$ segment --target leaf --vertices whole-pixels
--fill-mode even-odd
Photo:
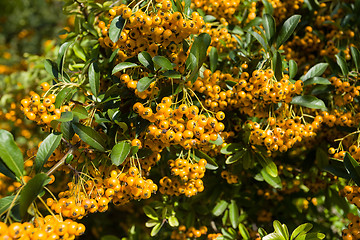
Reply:
[[[64,43],[60,46],[57,58],[57,68],[60,73],[62,72],[62,70],[64,59],[65,54],[68,48],[72,43],[73,42],[66,42]],[[59,77],[60,79],[60,76]]]
[[[75,42],[73,46],[73,50],[76,56],[85,62],[86,62],[86,56],[84,50],[80,45],[79,42]]]
[[[108,61],[110,64],[113,60],[117,55],[120,49],[118,48],[116,48],[112,53]]]
[[[301,79],[304,81],[310,78],[316,77],[320,77],[325,71],[329,64],[327,63],[319,63],[314,66],[310,68],[310,69]]]
[[[346,61],[344,58],[338,55],[335,55],[337,64],[338,64],[342,72],[343,76],[347,76],[349,72]]]
[[[197,60],[194,54],[190,53],[185,63],[186,65],[186,69],[189,70],[193,70],[191,71],[195,70],[196,66],[197,68]]]
[[[166,71],[161,75],[169,78],[180,79],[182,75],[178,72],[174,70],[169,70],[167,71]]]
[[[210,69],[212,72],[216,72],[215,71],[217,67],[218,59],[218,55],[217,48],[213,47],[212,47],[209,54],[210,65]]]
[[[152,59],[155,64],[155,66],[159,66],[157,67],[155,68],[158,69],[161,67],[161,70],[173,70],[173,65],[166,57],[160,56],[154,56]]]
[[[159,216],[158,215],[154,209],[148,205],[145,205],[143,208],[143,210],[146,215],[147,216],[151,219],[155,220],[159,220]]]
[[[106,236],[102,236],[100,240],[121,240],[121,239],[113,235],[104,235]]]
[[[274,72],[274,74],[277,80],[280,81],[282,78],[282,61],[281,56],[279,52],[280,51],[276,51],[276,53],[274,53],[272,61],[273,65],[272,67]]]
[[[258,33],[251,30],[251,31],[248,32],[259,42],[266,52],[270,51],[269,50],[267,41],[259,34]]]
[[[141,64],[150,70],[154,71],[154,64],[150,54],[148,52],[144,51],[138,54],[138,59]]]
[[[93,129],[93,128],[82,125],[83,124],[73,122],[72,125],[72,127],[76,134],[78,134],[81,140],[88,144],[92,147],[102,152],[105,152],[106,146],[104,138],[97,132]]]
[[[292,16],[286,20],[280,30],[276,40],[276,47],[279,49],[282,44],[287,41],[287,40],[293,33],[301,18],[301,16],[299,15],[294,15]]]
[[[7,167],[18,177],[23,176],[24,166],[23,156],[21,151],[18,146],[17,146],[11,133],[5,130],[1,129],[0,130],[0,157]]]
[[[151,234],[150,234],[153,238],[156,234],[157,236],[157,234],[160,230],[162,226],[162,225],[163,224],[159,223],[155,225],[151,231]]]
[[[44,173],[38,173],[38,174],[28,181],[29,182],[25,185],[20,194],[20,214],[23,218],[24,217],[27,211],[27,210],[32,203],[42,191],[44,186],[48,183],[49,177]]]
[[[174,216],[170,216],[168,220],[169,221],[169,225],[172,227],[176,227],[179,226],[179,222],[177,218]]]
[[[297,240],[320,240],[325,238],[325,234],[321,233],[310,233],[308,234],[300,235],[300,236],[295,239]]]
[[[205,153],[197,149],[195,149],[195,155],[200,158],[203,158],[207,160],[207,165],[205,167],[208,169],[212,170],[216,170],[218,168],[218,164],[216,163],[215,159],[209,156]]]
[[[220,151],[222,154],[232,154],[240,150],[244,150],[244,148],[243,144],[237,143],[230,143],[223,147]]]
[[[284,240],[281,235],[278,235],[280,234],[273,232],[275,233],[271,233],[263,237],[262,240]]]
[[[149,228],[153,227],[154,226],[159,223],[159,220],[155,220],[151,219],[145,223],[145,226]]]
[[[262,176],[266,182],[272,186],[272,187],[281,189],[282,188],[281,181],[281,180],[279,176],[273,177],[264,169],[266,168],[263,168],[260,173],[261,173]]]
[[[278,220],[275,220],[273,223],[273,225],[275,232],[279,234],[281,237],[282,235],[282,239],[287,240],[288,238],[288,233],[283,226]]]
[[[241,235],[244,240],[248,240],[251,239],[250,235],[244,224],[240,223],[238,227],[239,229],[239,231]]]
[[[216,205],[212,211],[212,214],[215,216],[219,216],[225,211],[228,206],[228,203],[224,200],[220,200]]]
[[[324,167],[329,165],[329,158],[328,154],[325,150],[320,147],[317,147],[316,152],[316,159],[317,163],[320,168],[324,168]]]
[[[311,230],[313,226],[311,223],[306,223],[299,225],[292,233],[290,239],[290,240],[294,240],[298,235],[307,233],[307,232]]]
[[[84,109],[86,108],[80,105],[76,105],[72,110],[73,115],[78,117],[80,119],[84,119],[88,118],[88,113],[86,109]]]
[[[239,210],[235,200],[231,200],[231,203],[229,205],[229,214],[230,222],[233,228],[235,229],[238,225],[239,221],[238,223],[239,217]]]
[[[291,59],[289,62],[289,77],[290,79],[294,79],[295,75],[296,76],[298,69],[296,61],[295,61]]]
[[[128,68],[137,67],[138,65],[134,63],[128,62],[123,62],[118,64],[117,64],[112,71],[112,74],[114,74],[120,71]]]
[[[204,21],[207,22],[212,22],[216,20],[216,17],[215,17],[211,15],[205,15],[203,18]]]
[[[262,0],[262,2],[264,6],[264,10],[266,14],[268,14],[272,15],[274,10],[273,11],[273,7],[272,4],[268,1],[266,0]]]
[[[217,136],[217,139],[214,141],[210,140],[209,142],[216,145],[217,146],[219,146],[223,144],[223,140],[221,136],[220,135],[219,133]]]
[[[336,176],[347,179],[350,179],[350,177],[344,165],[344,162],[340,160],[334,159],[330,159],[329,161],[329,165],[328,165],[323,168],[326,172],[327,171]]]
[[[321,77],[312,77],[314,78],[310,78],[304,81],[304,86],[310,85],[313,84],[328,85],[332,84],[331,83],[328,79]]]
[[[7,211],[9,210],[11,209],[9,209],[11,205],[13,206],[17,204],[18,200],[17,198],[15,201],[15,195],[11,195],[13,196],[7,196],[0,199],[0,216]]]
[[[74,135],[75,132],[74,131],[72,127],[72,123],[70,122],[65,122],[61,124],[61,133],[62,133],[64,138],[69,141],[70,140],[71,140]]]
[[[91,91],[95,97],[97,97],[99,92],[100,86],[100,71],[98,66],[96,62],[94,62],[90,64],[89,70],[88,75],[89,73],[89,79],[90,87]]]
[[[60,118],[53,121],[62,122],[68,122],[72,120],[73,120],[73,113],[69,111],[65,112],[62,112]]]
[[[0,159],[0,173],[1,173],[8,177],[14,179],[12,180],[17,180],[15,175],[5,164],[1,158]]]
[[[36,155],[35,164],[35,168],[36,172],[40,172],[42,169],[44,165],[55,150],[59,145],[61,141],[62,135],[63,134],[55,133],[50,133],[41,143]]]
[[[210,45],[211,41],[211,38],[209,34],[205,33],[202,33],[196,37],[194,41],[190,50],[190,55],[193,54],[196,60],[194,66],[195,64],[195,67],[188,80],[193,82],[195,80],[199,70],[206,58],[207,54],[207,50]]]
[[[275,177],[279,176],[278,175],[278,172],[276,164],[269,158],[264,156],[260,153],[259,153],[255,155],[257,156],[257,158],[262,166],[270,176]]]
[[[344,165],[347,170],[349,173],[351,177],[359,187],[360,185],[360,166],[354,158],[347,152],[345,154],[344,161]]]
[[[131,144],[128,141],[124,140],[114,146],[111,153],[111,160],[114,165],[118,166],[123,163],[130,152],[131,148]]]
[[[241,149],[241,150],[235,153],[235,154],[228,157],[225,162],[227,164],[232,164],[238,161],[243,158],[243,157],[247,151],[245,149]]]
[[[111,23],[109,29],[109,37],[112,42],[116,44],[119,39],[120,35],[123,29],[125,23],[125,19],[123,19],[121,15],[116,17],[111,21]]]
[[[144,77],[140,79],[137,84],[137,90],[140,92],[142,92],[148,89],[152,82],[153,82],[157,79],[154,77],[155,78]]]
[[[309,108],[316,109],[326,110],[326,108],[325,103],[321,100],[314,96],[308,95],[305,95],[301,96],[296,96],[292,98],[291,104],[294,104],[302,106]]]
[[[269,14],[264,14],[263,17],[263,24],[265,32],[265,37],[266,35],[267,40],[269,43],[271,45],[273,38],[276,32],[276,27],[274,18]]]
[[[64,88],[57,94],[56,99],[54,104],[56,108],[60,108],[63,104],[63,102],[69,100],[77,90],[78,89],[73,89],[69,87],[65,87],[67,88]]]
[[[352,46],[350,48],[353,61],[355,65],[356,71],[359,72],[360,68],[360,53],[358,49],[356,47]]]
[[[59,73],[57,67],[55,63],[48,59],[47,58],[44,62],[44,66],[46,71],[54,77],[52,78],[59,79]]]

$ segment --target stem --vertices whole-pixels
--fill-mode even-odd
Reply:
[[[64,164],[66,159],[69,154],[73,154],[73,153],[76,148],[75,146],[70,146],[70,148],[68,152],[64,155],[62,159],[53,166],[47,173],[48,177],[49,176],[54,172],[61,166]]]

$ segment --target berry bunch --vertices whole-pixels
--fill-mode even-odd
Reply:
[[[186,226],[182,225],[178,227],[178,229],[173,231],[171,235],[171,239],[174,240],[175,240],[196,239],[201,237],[202,235],[206,235],[208,230],[206,226],[202,226],[198,229],[194,228],[196,227],[191,227],[187,229]]]

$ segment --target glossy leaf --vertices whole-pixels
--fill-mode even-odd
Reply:
[[[286,231],[281,223],[277,220],[276,219],[273,223],[273,225],[275,232],[279,234],[281,236],[282,236],[283,239],[286,240],[288,239],[288,235],[287,231]]]
[[[166,71],[161,75],[169,78],[180,79],[182,75],[178,72],[174,70],[169,70],[167,71]]]
[[[274,10],[272,5],[269,1],[265,0],[262,0],[262,2],[264,6],[264,10],[266,14],[268,14],[272,15]]]
[[[301,79],[304,81],[310,78],[316,77],[320,77],[325,71],[329,64],[327,63],[319,63],[314,66],[310,68],[310,69]]]
[[[239,229],[239,231],[241,235],[244,240],[248,240],[251,239],[250,235],[244,224],[240,223],[238,227]]]
[[[344,165],[344,162],[340,160],[336,159],[329,159],[329,164],[323,168],[324,170],[329,172],[334,175],[345,179],[350,179],[350,177]]]
[[[350,48],[353,61],[355,65],[356,71],[359,72],[360,68],[360,53],[358,49],[356,47],[352,46]]]
[[[73,115],[78,117],[80,119],[84,119],[88,118],[88,113],[86,109],[84,109],[86,108],[80,105],[76,105],[72,110]]]
[[[359,187],[360,185],[360,166],[356,160],[347,152],[345,154],[344,161],[344,165],[347,170],[349,173],[351,177]]]
[[[173,66],[171,62],[165,57],[161,56],[154,56],[152,59],[155,65],[155,67],[158,66],[157,69],[161,68],[161,70],[173,70]]]
[[[269,14],[264,14],[263,17],[263,24],[265,32],[265,37],[266,35],[267,40],[271,46],[272,40],[276,32],[276,28],[275,19]]]
[[[210,69],[212,72],[216,72],[215,71],[217,67],[218,61],[218,55],[217,48],[213,47],[212,46],[209,54],[210,65]]]
[[[196,37],[194,41],[190,50],[191,67],[193,68],[193,70],[189,78],[188,77],[188,81],[194,82],[198,76],[198,72],[200,68],[205,60],[207,55],[207,50],[210,45],[211,41],[211,38],[209,34],[205,33],[202,33]],[[191,56],[193,55],[194,57]]]
[[[38,174],[28,181],[28,182],[24,187],[21,192],[19,201],[20,205],[20,215],[23,217],[26,213],[28,208],[42,191],[44,186],[48,183],[50,178],[44,173],[38,173]]]
[[[230,143],[223,147],[220,151],[222,154],[231,154],[236,153],[236,152],[244,149],[244,148],[243,144],[239,143]]]
[[[109,37],[112,42],[115,43],[119,40],[121,32],[122,32],[125,23],[125,19],[124,19],[120,16],[122,15],[115,17],[111,22],[109,29]]]
[[[58,68],[57,69],[56,63],[55,63],[48,59],[47,58],[44,62],[44,66],[46,71],[54,77],[52,78],[59,79],[59,75]]]
[[[249,31],[249,32],[261,45],[265,50],[267,53],[269,50],[267,41],[261,36],[261,35],[254,31]]]
[[[239,220],[239,210],[235,200],[231,200],[231,203],[229,205],[229,216],[230,222],[233,228],[236,228],[238,226]]]
[[[41,172],[42,169],[44,165],[55,150],[59,145],[61,141],[62,135],[63,134],[55,133],[50,133],[41,143],[36,155],[35,164],[35,168],[36,172]]]
[[[94,62],[90,64],[89,69],[89,79],[90,87],[91,91],[95,97],[97,97],[99,93],[100,85],[100,71],[98,66],[96,62]]]
[[[179,226],[179,222],[177,218],[174,216],[170,216],[168,220],[169,221],[169,225],[172,227],[176,227]]]
[[[75,42],[73,46],[73,50],[76,56],[85,62],[86,62],[86,56],[84,50],[80,45],[79,42]]]
[[[337,64],[338,64],[340,68],[343,75],[343,76],[347,76],[349,72],[346,61],[344,58],[338,55],[335,55]]]
[[[317,98],[318,97],[308,95],[304,95],[302,96],[296,96],[292,98],[291,104],[294,104],[309,108],[313,109],[317,109],[326,110],[326,108],[325,104],[322,100]]]
[[[156,224],[152,229],[150,234],[153,238],[156,234],[157,236],[157,234],[160,230],[162,226],[162,224],[160,223]]]
[[[264,167],[261,171],[261,174],[265,181],[272,186],[272,187],[281,189],[282,188],[280,176],[272,177],[265,169]]]
[[[290,240],[294,240],[295,238],[301,234],[305,234],[312,229],[313,225],[310,223],[306,223],[299,225],[292,233],[290,239]]]
[[[140,92],[142,92],[148,89],[152,82],[153,82],[157,79],[155,78],[144,77],[140,79],[137,84],[137,90]]]
[[[205,167],[208,169],[212,170],[216,170],[218,168],[218,164],[216,163],[215,159],[209,156],[205,153],[197,149],[195,149],[195,155],[200,158],[203,158],[207,160],[207,165]]]
[[[299,15],[293,15],[285,21],[280,30],[277,37],[276,42],[276,47],[279,48],[280,48],[280,46],[288,40],[288,39],[293,33],[301,18],[301,16]]]
[[[17,205],[18,199],[15,200],[15,195],[11,195],[13,196],[7,196],[0,199],[0,216],[8,210],[9,210],[10,206],[14,206],[16,203]]]
[[[75,132],[74,131],[72,127],[72,123],[70,122],[65,122],[61,124],[61,133],[62,133],[64,138],[69,141],[70,140],[71,140],[74,135]]]
[[[0,129],[0,157],[7,167],[18,177],[23,176],[24,166],[23,156],[21,151],[15,142],[12,134],[6,130]]]
[[[278,175],[278,172],[276,164],[270,158],[266,157],[259,153],[256,155],[258,160],[262,166],[270,176],[275,177],[279,176]]]
[[[225,211],[229,204],[224,200],[220,200],[216,205],[212,211],[212,214],[215,216],[219,216]]]
[[[325,235],[322,233],[308,233],[310,234],[305,234],[300,236],[295,239],[297,240],[320,240],[325,238]]]
[[[129,154],[131,149],[131,143],[125,140],[116,144],[113,148],[111,154],[111,160],[113,164],[117,166],[121,165]]]
[[[144,51],[138,54],[138,59],[141,64],[150,70],[154,70],[154,64],[150,54],[148,52]]]
[[[284,238],[280,235],[278,233],[274,232],[275,233],[271,233],[263,237],[262,240],[284,240]]]
[[[148,205],[145,205],[143,208],[143,210],[147,217],[149,217],[151,219],[155,220],[159,220],[159,216],[158,215],[154,209]]]
[[[293,60],[291,59],[289,62],[289,77],[290,79],[294,79],[294,78],[296,75],[298,70],[297,63]]]
[[[64,88],[56,95],[56,99],[54,104],[56,108],[60,108],[63,104],[66,101],[70,99],[77,90],[77,89],[68,88]]]
[[[240,149],[242,150],[237,151],[235,154],[228,157],[225,162],[227,164],[232,164],[240,160],[241,159],[242,159],[246,152],[244,149]]]
[[[314,78],[310,78],[304,81],[304,86],[310,85],[313,84],[328,85],[332,84],[331,83],[328,79],[320,77],[312,77]]]
[[[1,173],[10,178],[14,180],[17,180],[15,175],[7,166],[0,157],[0,173]]]
[[[274,54],[272,61],[273,66],[272,66],[274,73],[274,75],[279,82],[282,78],[282,61],[280,53],[277,50]]]
[[[106,149],[106,145],[103,136],[102,136],[92,128],[87,126],[81,125],[83,124],[73,122],[72,125],[72,127],[76,134],[78,134],[81,140],[88,144],[92,147],[102,152],[104,152]]]
[[[72,43],[73,42],[66,42],[64,43],[60,46],[57,58],[57,68],[60,73],[62,72],[63,64],[65,59],[65,55],[68,48]],[[60,79],[60,76],[59,77]]]
[[[135,63],[127,62],[123,62],[118,64],[113,68],[112,73],[113,74],[114,74],[120,71],[128,68],[136,67],[139,66]]]

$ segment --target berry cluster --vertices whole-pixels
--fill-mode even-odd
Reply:
[[[186,226],[182,225],[178,227],[178,229],[173,231],[171,235],[171,239],[173,240],[177,240],[194,239],[192,238],[196,239],[202,236],[202,235],[206,235],[208,230],[206,226],[202,226],[198,229],[194,228],[196,227],[191,227],[187,229]]]

